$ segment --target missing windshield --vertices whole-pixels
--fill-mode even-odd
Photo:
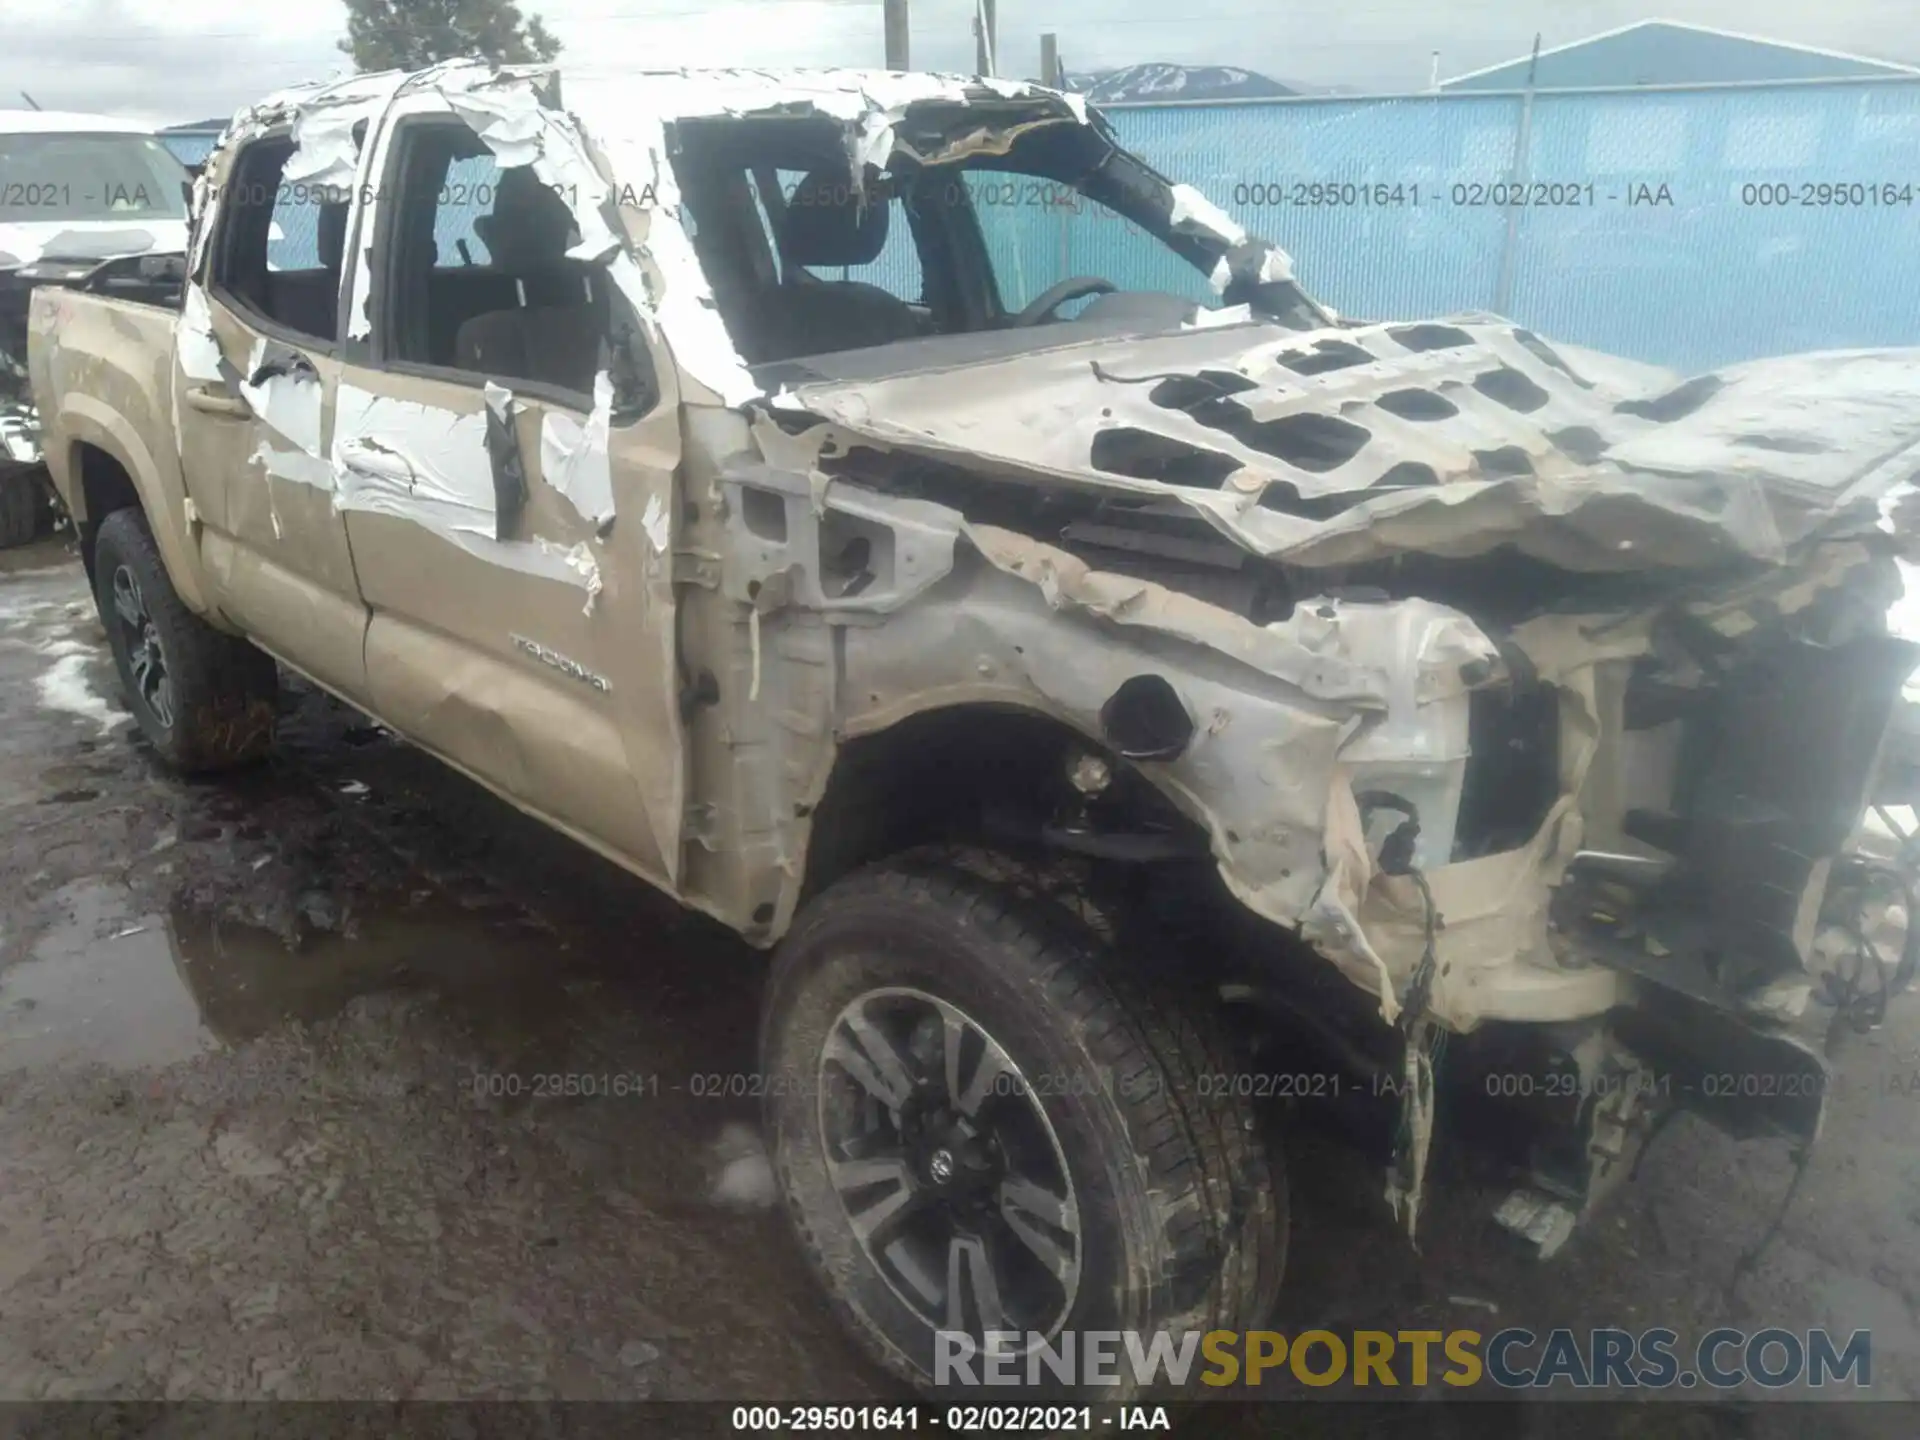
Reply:
[[[819,113],[696,119],[677,123],[673,159],[694,244],[736,347],[750,366],[996,331],[1034,330],[1039,340],[1056,326],[1074,324],[1147,333],[1176,329],[1224,301],[1216,281],[1226,249],[1219,238],[1176,227],[1177,199],[1167,181],[1117,146],[1102,128],[1019,106],[912,106],[890,165],[852,172],[845,126]],[[1294,287],[1276,284],[1225,303],[1253,302],[1266,318],[1284,318]]]

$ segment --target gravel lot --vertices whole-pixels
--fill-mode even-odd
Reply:
[[[290,689],[280,751],[265,770],[219,783],[182,782],[159,769],[131,731],[77,561],[52,543],[0,558],[0,1398],[632,1398],[849,1401],[892,1393],[841,1338],[773,1211],[752,1100],[729,1094],[749,1072],[761,959],[730,936],[536,825],[321,695]],[[1777,1148],[1737,1144],[1684,1117],[1666,1130],[1614,1210],[1547,1266],[1514,1253],[1446,1154],[1418,1255],[1388,1223],[1376,1164],[1304,1115],[1290,1120],[1295,1191],[1292,1272],[1276,1327],[1494,1329],[1507,1325],[1871,1328],[1876,1398],[1920,1400],[1920,1003],[1846,1050],[1825,1137],[1777,1236],[1754,1272],[1730,1288],[1737,1261],[1777,1212],[1791,1169]],[[1912,1433],[1911,1410],[1853,1404],[1759,1415],[1699,1433]],[[576,1095],[540,1076],[628,1077],[625,1094]]]

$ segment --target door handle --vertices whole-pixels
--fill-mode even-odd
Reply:
[[[207,386],[193,386],[186,391],[186,400],[191,407],[205,413],[243,419],[251,418],[253,411],[244,399],[222,390]]]

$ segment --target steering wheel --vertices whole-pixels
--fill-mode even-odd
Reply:
[[[1049,287],[1013,317],[1012,325],[1017,328],[1030,327],[1049,317],[1061,306],[1073,300],[1091,295],[1116,293],[1119,287],[1105,279],[1093,276],[1082,276],[1065,279]]]

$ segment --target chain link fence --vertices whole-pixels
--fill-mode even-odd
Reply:
[[[1920,343],[1920,81],[1896,80],[1615,91],[1459,94],[1111,108],[1107,113],[1126,144],[1170,176],[1194,183],[1248,228],[1288,248],[1308,290],[1352,318],[1397,318],[1491,309],[1557,338],[1692,372],[1770,353]]]

